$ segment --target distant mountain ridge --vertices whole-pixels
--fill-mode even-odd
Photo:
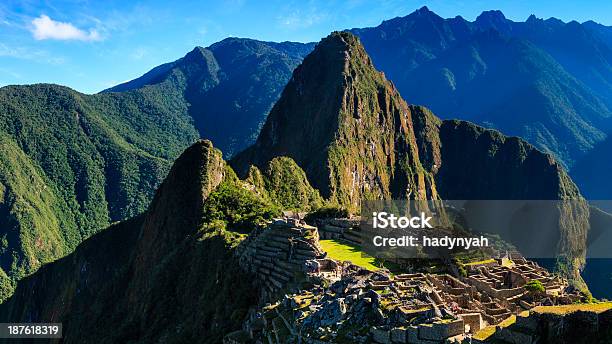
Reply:
[[[168,83],[182,84],[184,99],[189,105],[188,110],[201,137],[210,139],[229,157],[245,148],[254,141],[272,105],[278,98],[292,71],[311,50],[314,44],[308,44],[289,42],[276,43],[240,38],[227,38],[206,48],[196,47],[184,57],[176,61],[158,66],[141,77],[105,90],[103,92],[119,92],[146,87],[162,87]]]
[[[596,95],[600,97],[608,107],[612,104],[612,81],[610,75],[612,71],[612,50],[606,37],[600,34],[605,30],[595,31],[590,23],[581,24],[575,21],[566,23],[555,18],[550,18],[546,20],[538,18],[532,15],[524,22],[514,22],[506,19],[500,11],[485,11],[473,23],[482,29],[492,28],[507,36],[526,39],[544,50],[556,59],[566,70],[592,90]]]
[[[570,172],[575,163],[600,142],[606,139],[612,127],[612,28],[591,21],[583,23],[566,22],[553,18],[544,20],[531,16],[523,23],[507,19],[501,11],[485,11],[472,22],[459,17],[445,19],[424,7],[406,16],[383,21],[378,27],[349,29],[360,38],[375,66],[387,76],[410,103],[426,105],[443,118],[459,118],[526,139],[540,149],[553,154]],[[289,78],[292,70],[312,48],[313,44],[261,42],[247,39],[230,38],[198,51],[210,51],[206,59],[219,69],[212,72],[206,80],[206,86],[191,88],[185,94],[192,117],[201,137],[210,138],[229,158],[253,143],[272,105],[280,95],[280,91]],[[183,70],[185,58],[156,68],[142,77],[106,91],[118,91],[158,84],[175,70]],[[212,131],[206,124],[213,121],[217,124]],[[187,80],[190,74],[182,72]]]
[[[574,162],[606,137],[611,122],[612,86],[612,49],[583,25],[573,22],[567,24],[555,19],[541,20],[532,16],[525,22],[514,22],[506,19],[500,11],[484,11],[475,21],[470,22],[460,17],[444,19],[424,7],[409,15],[385,21],[377,27],[350,30],[360,37],[375,64],[395,83],[404,97],[413,103],[426,105],[444,118],[461,118],[500,130],[506,134],[523,137],[541,149],[552,153],[570,169]]]

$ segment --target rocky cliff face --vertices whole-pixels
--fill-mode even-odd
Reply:
[[[483,128],[466,121],[450,120],[440,120],[426,108],[419,106],[411,106],[420,156],[424,166],[434,174],[439,193],[443,199],[485,199],[502,200],[523,199],[544,200],[576,199],[580,198],[580,192],[560,164],[556,162],[552,156],[541,152],[520,138],[505,136],[497,131]]]
[[[221,183],[232,179],[219,152],[207,141],[200,141],[183,153],[158,191],[148,213],[110,227],[83,243],[70,255],[46,266],[20,282],[13,296],[0,307],[0,319],[7,322],[63,322],[64,343],[150,341],[178,342],[219,342],[222,335],[235,328],[245,315],[248,305],[252,304],[258,292],[249,285],[237,281],[245,275],[239,268],[232,249],[241,241],[236,233],[207,230],[202,229],[203,209],[210,194]]]
[[[427,109],[419,106],[411,106],[420,155],[424,165],[433,175],[439,193],[442,199],[455,200],[564,200],[568,202],[546,203],[551,214],[556,214],[560,230],[558,237],[558,253],[564,257],[559,260],[558,265],[573,284],[587,290],[579,272],[585,264],[586,245],[589,228],[589,210],[578,189],[561,165],[550,155],[541,152],[525,141],[516,137],[507,137],[496,131],[483,128],[469,122],[454,120],[441,121]],[[532,235],[531,230],[539,230],[535,228],[522,227],[514,229],[514,236],[526,238]]]
[[[319,189],[322,195],[334,202],[357,209],[362,199],[382,199],[397,198],[436,199],[438,195],[431,175],[425,171],[420,162],[410,110],[393,85],[386,80],[383,74],[375,70],[369,58],[356,37],[347,33],[333,33],[319,43],[315,49],[296,70],[268,118],[256,143],[231,162],[238,172],[244,174],[251,164],[262,166],[277,156],[289,156],[304,169],[313,186]]]

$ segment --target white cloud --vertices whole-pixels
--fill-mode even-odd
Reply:
[[[86,31],[77,28],[70,23],[55,21],[43,14],[39,17],[34,19],[31,23],[33,26],[31,29],[33,36],[36,40],[44,40],[48,39],[57,40],[69,40],[92,41],[96,41],[101,40],[101,37],[97,30],[93,29]]]

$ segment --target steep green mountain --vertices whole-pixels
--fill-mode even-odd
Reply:
[[[10,319],[28,319],[35,322],[45,320],[63,322],[64,343],[103,342],[107,343],[128,342],[151,342],[162,341],[168,343],[201,342],[220,343],[222,335],[238,327],[250,305],[256,302],[257,292],[250,283],[243,283],[249,278],[239,268],[233,252],[245,236],[231,229],[231,217],[222,209],[249,209],[253,215],[250,230],[259,219],[268,219],[271,215],[267,204],[242,186],[222,159],[220,151],[213,148],[209,141],[200,141],[189,148],[179,157],[158,191],[147,212],[139,216],[112,226],[81,244],[75,252],[45,267],[34,274],[21,280],[13,297],[0,306],[0,318],[4,321]],[[219,225],[227,226],[228,230],[220,230]],[[222,197],[233,202],[219,202]],[[211,212],[210,208],[217,208],[219,212]]]
[[[133,216],[145,210],[155,189],[166,173],[174,157],[198,137],[188,117],[179,115],[184,111],[180,105],[168,100],[173,89],[163,93],[148,89],[116,94],[85,95],[61,86],[40,84],[29,86],[8,86],[0,89],[0,259],[0,268],[12,279],[20,278],[37,269],[40,265],[67,254],[86,238],[113,222]]]
[[[226,154],[245,147],[256,135],[265,116],[302,56],[310,51],[312,45],[296,43],[272,43],[230,38],[206,48],[197,47],[183,58],[156,68],[140,78],[95,95],[87,95],[56,85],[11,86],[0,89],[0,162],[0,267],[13,281],[35,271],[40,265],[65,255],[90,235],[116,221],[123,220],[142,212],[150,202],[155,189],[167,172],[173,160],[182,150],[202,135],[218,142]]]
[[[293,159],[286,157],[276,157],[269,162],[263,173],[256,166],[251,166],[245,181],[253,191],[272,202],[281,206],[287,210],[305,210],[309,211],[317,209],[324,205],[324,201],[318,191],[311,186],[304,171],[299,167]]]
[[[229,157],[250,145],[255,139],[270,109],[279,96],[282,89],[289,79],[293,70],[314,45],[289,42],[278,43],[236,38],[228,38],[206,48],[198,47],[179,60],[159,66],[139,78],[103,91],[107,92],[120,92],[133,89],[150,88],[163,90],[167,88],[175,88],[180,90],[181,96],[173,101],[186,104],[187,114],[191,117],[202,138],[210,139]]]
[[[561,166],[549,155],[543,154],[521,139],[507,138],[495,131],[485,129],[464,121],[441,121],[425,108],[417,106],[408,106],[395,89],[373,66],[358,39],[350,33],[334,33],[323,40],[295,71],[291,80],[271,112],[256,143],[230,161],[238,173],[244,175],[251,164],[262,166],[276,156],[289,156],[303,168],[312,184],[327,198],[344,206],[357,206],[362,198],[382,199],[411,197],[433,199],[440,197],[447,199],[560,199],[580,197],[578,190]]]
[[[568,167],[606,137],[610,124],[612,97],[612,50],[577,22],[567,23],[552,19],[544,21],[532,17],[524,23],[508,21],[500,11],[485,12],[472,23],[460,17],[443,19],[425,7],[407,16],[384,21],[379,27],[350,30],[359,36],[375,64],[398,88],[404,97],[413,103],[426,105],[445,118],[460,118],[524,138],[544,151],[552,153]]]
[[[230,161],[239,175],[246,176],[251,165],[264,166],[277,156],[289,156],[304,170],[311,183],[330,202],[358,212],[362,199],[506,199],[567,199],[582,200],[581,195],[573,181],[551,155],[539,151],[523,140],[515,137],[509,138],[496,131],[486,129],[464,121],[441,121],[427,109],[419,106],[408,106],[390,82],[374,68],[357,37],[347,32],[336,32],[322,40],[298,68],[271,112],[255,144]],[[582,285],[578,270],[584,262],[588,223],[588,207],[578,205],[574,211],[560,216],[577,216],[571,222],[579,225],[564,229],[559,238],[567,244],[569,275]]]
[[[373,65],[356,37],[346,33],[334,33],[320,42],[315,49],[295,71],[290,81],[272,110],[255,144],[231,161],[238,173],[244,175],[251,164],[262,167],[276,156],[288,156],[303,168],[312,184],[329,201],[357,210],[363,197],[378,199],[403,198],[436,199],[438,196],[431,176],[421,165],[408,106],[396,90]]]

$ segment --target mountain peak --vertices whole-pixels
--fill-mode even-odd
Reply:
[[[476,19],[473,23],[481,29],[488,30],[492,29],[500,32],[507,33],[513,31],[512,22],[506,18],[502,12],[498,10],[483,11]]]
[[[347,31],[337,31],[332,33],[320,41],[313,53],[324,55],[328,58],[334,61],[344,63],[351,59],[359,59],[371,66],[372,63],[361,43],[358,37]]]
[[[565,22],[559,19],[554,17],[551,17],[547,19],[546,18],[545,22],[550,24],[557,25],[564,25],[565,23]]]
[[[432,13],[428,7],[427,6],[423,6],[417,10],[416,9],[416,13],[420,13],[423,14],[428,13]]]
[[[280,99],[273,108],[255,144],[232,160],[232,164],[240,174],[244,174],[252,164],[262,167],[275,156],[287,156],[292,158],[306,173],[313,186],[317,187],[323,196],[351,208],[358,207],[363,197],[371,199],[408,198],[438,198],[429,176],[416,176],[423,169],[419,161],[410,110],[393,85],[375,68],[357,37],[347,32],[334,32],[320,42],[313,51],[294,72]]]
[[[398,20],[402,21],[408,18],[415,19],[423,19],[427,21],[432,20],[436,21],[443,20],[445,20],[444,19],[431,10],[426,6],[422,6],[422,7],[418,9],[404,17],[401,17],[389,20],[383,22],[395,22],[393,21]]]
[[[320,50],[329,47],[333,47],[344,46],[346,51],[353,47],[357,48],[362,47],[358,37],[351,33],[347,31],[334,31],[318,43],[316,48]]]
[[[161,185],[150,206],[143,228],[143,235],[142,245],[156,245],[160,243],[174,244],[176,238],[183,238],[187,233],[178,233],[166,230],[170,226],[177,228],[197,228],[201,219],[201,211],[204,201],[212,190],[218,186],[225,174],[225,163],[222,158],[222,152],[212,146],[211,140],[199,140],[184,151],[175,162],[168,175]],[[182,225],[174,225],[178,220]],[[164,226],[160,226],[163,222]]]
[[[197,46],[184,56],[182,60],[187,63],[197,63],[199,64],[203,62],[206,65],[216,65],[215,59],[211,51],[205,48]]]
[[[506,18],[502,11],[498,10],[490,10],[488,11],[483,11],[476,19],[477,22],[485,21],[492,22],[501,22],[506,20]]]
[[[211,142],[207,140],[199,140],[184,151],[175,162],[166,178],[159,188],[145,216],[140,231],[135,262],[134,279],[141,281],[146,280],[158,262],[159,255],[169,253],[187,237],[195,234],[202,224],[202,212],[205,201],[209,195],[224,179],[226,170],[226,165],[219,150],[214,148]]]
[[[193,198],[188,200],[190,204],[201,203],[208,193],[218,185],[223,177],[224,173],[224,163],[221,152],[217,149],[213,147],[212,142],[208,140],[198,140],[188,148],[177,158],[166,179],[160,187],[160,191],[151,205],[155,206],[156,201],[169,196],[168,191],[179,191],[181,200],[191,197]]]
[[[535,23],[543,21],[543,20],[535,16],[535,14],[532,14],[527,18],[526,23]]]

